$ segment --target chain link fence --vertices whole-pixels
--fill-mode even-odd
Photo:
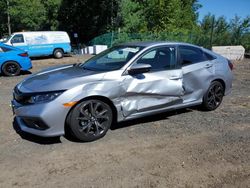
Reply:
[[[141,33],[143,34],[135,33],[124,33],[110,32],[112,33],[107,33],[94,38],[94,39],[90,41],[88,45],[106,45],[110,47],[117,44],[129,42],[144,41],[168,41],[185,42],[195,44],[209,49],[213,46],[239,45],[243,45],[246,49],[248,51],[250,51],[250,38],[245,40],[245,39],[240,40],[242,41],[233,42],[231,41],[235,41],[229,36],[222,36],[212,35],[208,33],[206,34],[199,33],[195,32],[189,33],[168,33],[164,32],[156,34],[152,33]]]

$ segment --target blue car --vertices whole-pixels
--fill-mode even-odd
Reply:
[[[21,71],[25,71],[30,69],[32,68],[32,64],[27,52],[24,51],[15,47],[3,44],[4,43],[0,43],[0,73],[1,73],[7,76],[14,76],[19,75]]]

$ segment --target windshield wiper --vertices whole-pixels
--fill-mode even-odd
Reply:
[[[88,68],[90,67],[81,66],[83,69],[93,71],[97,71],[99,70]]]

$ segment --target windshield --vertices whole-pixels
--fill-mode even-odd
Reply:
[[[80,65],[82,67],[86,69],[97,71],[108,71],[117,70],[124,66],[131,58],[141,50],[142,50],[142,47],[136,46],[115,46],[95,56],[84,63]]]
[[[1,42],[5,43],[9,42],[7,41],[14,35],[11,35],[6,38],[3,38],[5,39]]]

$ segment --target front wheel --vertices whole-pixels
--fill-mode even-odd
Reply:
[[[20,74],[21,69],[18,63],[17,63],[13,61],[11,61],[4,63],[4,65],[2,67],[2,71],[4,75],[9,76],[16,76]]]
[[[113,116],[111,107],[103,101],[94,99],[89,99],[91,100],[86,100],[82,102],[75,106],[75,107],[71,112],[68,117],[69,118],[67,122],[69,123],[69,127],[73,136],[82,141],[83,141],[87,142],[96,140],[103,137],[111,126]]]
[[[213,81],[205,94],[203,98],[203,105],[204,109],[210,111],[214,110],[219,107],[223,99],[224,93],[224,89],[223,85],[219,82],[218,81]]]

